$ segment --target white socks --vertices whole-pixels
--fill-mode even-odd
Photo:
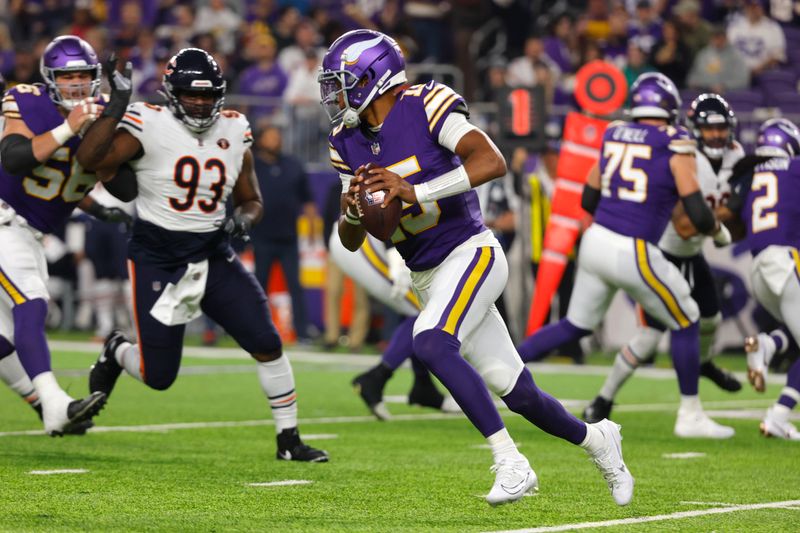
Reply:
[[[679,411],[690,413],[695,412],[702,412],[702,406],[698,395],[687,396],[682,394],[680,404]]]
[[[39,400],[32,383],[21,364],[17,354],[14,352],[0,360],[0,379],[30,404],[35,405],[39,403]]]
[[[57,400],[65,397],[71,400],[69,396],[58,384],[52,371],[48,371],[40,374],[33,378],[32,383],[34,388],[42,403],[46,404],[51,401]]]
[[[118,364],[125,369],[127,373],[139,381],[143,381],[141,373],[141,356],[137,345],[127,342],[123,342],[117,348],[114,356]]]
[[[505,427],[495,433],[487,437],[487,441],[492,451],[494,462],[497,463],[503,459],[509,459],[513,461],[518,461],[524,458],[519,452],[513,440]]]
[[[580,443],[580,446],[586,450],[590,454],[596,453],[603,448],[605,441],[603,433],[593,424],[586,423],[587,433],[584,441]]]
[[[277,360],[257,363],[257,372],[262,389],[267,397],[272,411],[277,434],[285,429],[297,427],[297,397],[292,369],[287,356],[283,354]]]

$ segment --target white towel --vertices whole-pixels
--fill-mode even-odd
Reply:
[[[202,315],[200,304],[205,292],[208,274],[208,260],[196,263],[188,263],[186,272],[176,284],[169,283],[164,290],[159,298],[150,311],[151,316],[166,326],[185,324]]]

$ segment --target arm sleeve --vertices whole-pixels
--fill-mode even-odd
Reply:
[[[715,220],[714,216],[700,191],[699,190],[687,196],[681,197],[684,208],[691,222],[700,233],[704,234],[708,234],[715,228]]]
[[[109,181],[103,184],[107,191],[116,198],[124,202],[128,202],[134,200],[138,194],[138,186],[135,173],[133,169],[127,164],[123,164],[117,171],[114,177]]]
[[[586,184],[583,190],[581,200],[581,207],[587,212],[593,215],[601,198],[601,190]]]
[[[451,112],[446,118],[439,133],[438,140],[439,144],[454,153],[459,142],[463,136],[473,130],[479,129],[470,123],[464,114],[457,112]]]
[[[34,155],[32,147],[32,139],[19,134],[11,134],[4,137],[0,142],[0,163],[5,171],[16,176],[25,176],[41,164]]]

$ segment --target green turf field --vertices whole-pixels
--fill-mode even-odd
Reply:
[[[623,406],[613,416],[623,427],[625,458],[637,481],[634,502],[624,509],[615,506],[602,479],[581,449],[546,435],[509,411],[503,412],[511,432],[540,478],[541,493],[512,505],[491,509],[482,498],[493,482],[490,451],[481,447],[484,441],[462,416],[440,416],[434,411],[389,403],[396,420],[384,423],[372,420],[348,383],[372,358],[341,357],[325,362],[296,361],[294,365],[300,397],[301,431],[331,453],[331,463],[310,465],[275,461],[274,429],[251,362],[230,352],[207,350],[184,360],[186,372],[167,393],[153,391],[123,376],[107,407],[96,420],[100,430],[82,438],[53,439],[40,435],[7,435],[41,428],[33,412],[5,387],[0,392],[0,527],[4,531],[490,531],[559,526],[680,514],[657,521],[624,523],[613,527],[626,531],[796,531],[800,529],[800,444],[764,439],[757,432],[757,418],[779,392],[780,385],[772,385],[763,397],[749,390],[731,396],[703,382],[701,391],[707,410],[724,411],[715,417],[736,427],[737,435],[731,441],[678,440],[671,435],[678,394],[675,379],[638,378],[631,381],[618,399]],[[598,375],[574,375],[571,365],[545,373],[532,368],[538,384],[562,400],[589,400],[604,379]],[[61,384],[75,396],[86,392],[86,370],[95,355],[61,344],[53,354]],[[410,386],[410,371],[400,370],[387,389],[388,395],[403,395]],[[250,484],[302,479],[311,483],[286,486],[250,486]],[[79,469],[85,473],[34,475],[33,470]],[[683,460],[663,456],[688,452],[704,455]],[[577,413],[580,403],[568,403]],[[207,427],[206,422],[228,422]]]

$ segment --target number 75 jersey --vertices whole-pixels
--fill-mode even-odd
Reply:
[[[672,212],[679,198],[670,164],[671,157],[676,154],[695,154],[696,143],[685,128],[678,126],[615,122],[610,125],[604,134],[599,167],[601,176],[601,199],[595,214],[595,222],[619,234],[644,240],[654,244],[658,242],[671,218]]]
[[[141,142],[144,154],[130,163],[137,176],[138,196],[135,202],[139,218],[158,226],[173,231],[204,233],[217,231],[216,223],[225,217],[225,203],[241,172],[244,154],[252,144],[252,136],[247,119],[240,113],[226,110],[208,131],[199,136],[194,135],[168,109],[140,102],[130,104],[118,127],[130,133]]]

